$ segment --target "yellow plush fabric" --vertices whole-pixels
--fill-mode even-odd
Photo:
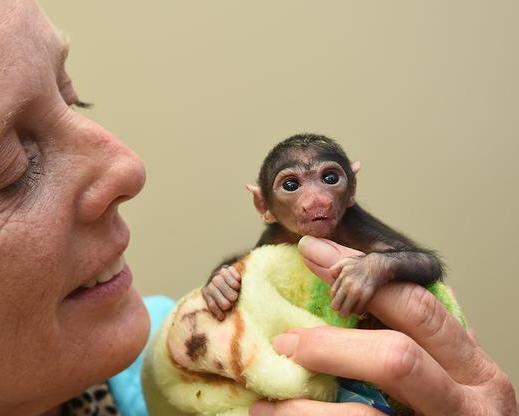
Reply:
[[[296,247],[288,244],[256,248],[242,261],[242,285],[239,301],[223,322],[216,320],[208,310],[199,288],[193,291],[181,299],[147,350],[142,375],[144,392],[151,416],[179,415],[236,416],[247,416],[250,404],[261,398],[282,399],[301,397],[325,401],[335,401],[338,387],[335,377],[310,372],[274,351],[270,340],[292,327],[312,327],[330,324],[348,327],[357,325],[356,316],[345,320],[329,308],[329,288],[306,268]],[[435,286],[437,290],[446,291],[440,287]]]

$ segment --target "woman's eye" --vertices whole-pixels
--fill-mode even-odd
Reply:
[[[28,191],[36,186],[40,176],[44,175],[41,155],[36,145],[32,144],[24,145],[26,149],[28,162],[25,172],[14,182],[0,190],[0,193],[5,196],[17,194],[19,192],[23,190]]]
[[[287,191],[292,192],[298,189],[300,185],[298,181],[294,179],[288,179],[283,182],[282,187]]]
[[[324,183],[331,185],[335,184],[339,181],[339,177],[337,173],[333,172],[328,172],[323,175],[322,179]]]

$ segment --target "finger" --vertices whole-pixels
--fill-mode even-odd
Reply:
[[[342,284],[342,282],[344,278],[343,276],[339,276],[335,281],[332,286],[330,291],[332,298],[336,296],[335,295],[338,290],[338,289]]]
[[[234,286],[238,285],[237,289],[239,289],[240,285],[240,281],[236,280],[232,273],[229,269],[225,269],[221,271],[221,275],[223,280],[223,283],[227,286],[233,289],[234,289]],[[232,291],[235,292],[235,290]],[[231,299],[234,300],[236,299]]]
[[[355,266],[352,264],[343,264],[345,265],[338,266],[336,269],[330,268],[330,271],[332,275],[336,280],[342,277],[347,277],[353,275],[355,272]]]
[[[401,402],[409,403],[410,407],[425,414],[440,415],[468,414],[463,412],[462,405],[470,404],[470,400],[466,400],[469,393],[451,379],[445,371],[419,346],[409,337],[396,331],[347,329],[332,327],[319,327],[308,329],[295,329],[274,339],[273,344],[277,352],[287,356],[294,361],[312,371],[366,381],[374,384]]]
[[[357,260],[353,258],[349,257],[340,260],[332,266],[330,267],[330,271],[334,274],[340,274],[340,273],[344,268],[349,267],[347,268],[352,268]]]
[[[336,293],[333,299],[332,298],[331,306],[333,309],[338,311],[346,298],[347,294],[347,290],[344,284],[340,284],[342,285],[338,288]]]
[[[363,314],[366,310],[366,306],[369,301],[372,297],[374,292],[370,290],[363,295],[361,296],[356,305],[352,310],[352,312],[359,315]]]
[[[356,306],[358,301],[358,297],[355,293],[350,290],[347,294],[347,295],[342,304],[339,311],[340,315],[346,317],[351,314],[353,310]]]
[[[230,266],[228,269],[233,275],[237,280],[241,280],[241,276],[240,274],[234,266]]]
[[[225,270],[225,273],[221,273],[227,285],[236,290],[239,290],[241,286],[240,280],[235,277],[230,270]]]
[[[212,284],[208,287],[208,289],[209,295],[214,299],[218,306],[221,310],[226,310],[230,309],[232,305],[230,301],[223,295],[217,287]]]
[[[214,278],[212,282],[219,290],[228,301],[232,304],[236,301],[238,297],[238,293],[228,285],[225,278],[223,274],[227,272],[227,270],[222,270],[220,275],[218,275]]]
[[[466,333],[462,327],[456,320],[430,292],[420,286],[408,284],[395,283],[389,285],[385,285],[378,290],[367,307],[369,311],[390,328],[396,329],[407,334],[426,350],[455,380],[465,384],[481,384],[494,375],[495,367],[478,346]]]
[[[317,264],[306,258],[303,258],[303,260],[308,269],[310,269],[314,274],[320,278],[325,282],[329,284],[333,284],[335,277],[329,270],[330,269],[320,266]]]
[[[384,414],[372,407],[357,403],[334,403],[320,402],[302,399],[292,399],[278,402],[259,401],[252,405],[249,414],[253,416],[344,416],[383,416]]]
[[[364,254],[361,252],[350,248],[344,247],[330,240],[323,239],[319,239],[309,236],[304,236],[299,242],[298,247],[308,268],[319,277],[329,284],[333,283],[333,278],[328,269],[344,257],[358,256]]]
[[[202,291],[202,294],[210,311],[218,320],[222,321],[225,317],[224,313],[223,312],[218,306],[212,297],[204,291]]]

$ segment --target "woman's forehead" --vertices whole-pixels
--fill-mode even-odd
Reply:
[[[58,74],[62,71],[64,60],[68,51],[68,47],[62,36],[51,23],[36,3],[30,0],[0,0],[0,92],[0,132],[6,127],[10,120],[14,118],[18,110],[27,102],[50,88],[54,88]]]
[[[2,68],[5,72],[5,65],[12,64],[26,60],[32,60],[59,55],[66,45],[61,34],[50,21],[36,2],[31,0],[0,0],[0,55]]]

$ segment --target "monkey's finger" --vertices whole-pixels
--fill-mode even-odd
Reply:
[[[228,269],[237,280],[241,280],[241,276],[240,274],[234,266],[229,266],[229,268]]]
[[[347,293],[346,288],[342,284],[337,290],[337,291],[334,297],[333,297],[331,305],[332,309],[333,309],[338,311],[339,310],[347,295]]]
[[[231,269],[223,269],[221,273],[227,285],[234,289],[238,290],[241,286],[241,284],[239,280],[235,278],[235,277],[230,270]]]
[[[337,278],[333,284],[331,290],[332,297],[334,297],[340,287],[343,286],[346,291],[348,290],[352,283],[352,282],[348,275],[348,272],[344,272],[346,273],[341,273]]]
[[[225,298],[229,302],[229,306],[225,307],[220,304],[220,305],[224,310],[229,309],[232,305],[238,298],[238,293],[227,284],[223,276],[220,275],[215,278],[212,283]]]
[[[366,310],[366,306],[367,304],[371,299],[374,293],[374,291],[369,291],[367,292],[361,296],[356,305],[352,310],[352,312],[359,315],[363,314]]]
[[[225,318],[225,314],[224,313],[218,306],[215,301],[207,292],[207,291],[202,290],[202,294],[210,312],[219,320],[221,321]]]
[[[356,306],[358,302],[358,298],[357,294],[352,294],[348,293],[346,297],[346,298],[341,306],[339,311],[340,315],[346,317],[350,315]]]
[[[330,293],[331,297],[334,298],[338,289],[341,285],[344,277],[338,277],[333,284],[331,288]]]
[[[213,283],[212,284],[208,286],[209,291],[209,295],[214,299],[220,309],[224,310],[224,311],[229,309],[232,307],[232,303],[224,296],[216,286],[215,287]]]
[[[338,275],[343,269],[347,267],[351,268],[355,265],[358,260],[357,259],[348,257],[340,260],[332,266],[330,268],[330,272],[334,275]]]

